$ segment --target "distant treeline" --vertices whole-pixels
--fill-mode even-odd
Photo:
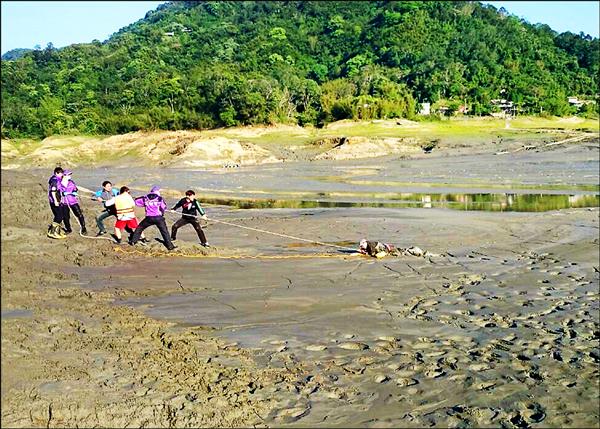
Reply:
[[[44,49],[18,50],[2,61],[2,137],[38,137],[68,133],[114,134],[143,129],[198,129],[249,124],[290,123],[322,125],[339,119],[414,118],[421,102],[431,102],[434,111],[442,106],[447,115],[461,110],[478,116],[494,112],[493,98],[510,100],[521,114],[565,115],[570,114],[598,115],[598,103],[570,106],[567,96],[597,101],[599,68],[599,39],[582,34],[557,33],[546,25],[532,25],[499,9],[477,2],[421,1],[299,1],[189,2],[169,2],[148,13],[145,18],[120,30],[105,42],[94,41],[56,49],[50,44]]]

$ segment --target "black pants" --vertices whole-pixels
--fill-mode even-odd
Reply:
[[[78,220],[80,224],[82,232],[86,230],[84,215],[78,203],[73,205],[69,206],[65,206],[67,207],[67,214],[64,220],[65,222],[65,229],[67,230],[71,230],[70,221],[68,210],[69,207],[71,209]]]
[[[51,203],[49,203],[51,210],[53,214],[53,222],[57,223],[59,224],[63,222],[64,214],[63,206],[61,205],[56,206],[55,204]]]
[[[71,232],[70,221],[70,214],[68,205],[60,204],[57,206],[51,203],[50,202],[50,207],[53,214],[53,222],[59,224],[64,222],[65,230]]]
[[[172,250],[174,246],[169,236],[168,231],[165,220],[163,216],[146,216],[140,223],[134,232],[133,236],[131,239],[131,244],[135,244],[139,240],[142,233],[148,226],[155,225],[159,229],[165,245],[167,249]]]
[[[171,234],[171,239],[174,240],[176,239],[177,231],[179,228],[187,224],[191,224],[194,228],[202,244],[205,244],[207,241],[204,233],[200,225],[199,221],[195,218],[187,218],[183,217],[174,223],[172,227]]]

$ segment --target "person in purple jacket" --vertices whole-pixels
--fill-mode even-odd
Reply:
[[[153,186],[151,189],[149,194],[134,199],[136,206],[144,207],[146,212],[146,216],[140,223],[134,232],[130,242],[131,245],[135,245],[140,238],[143,231],[148,227],[154,224],[159,230],[163,239],[163,243],[169,251],[177,248],[173,244],[170,238],[164,217],[164,213],[167,207],[167,204],[160,194],[160,186]]]
[[[81,227],[80,234],[86,234],[87,232],[83,213],[79,205],[78,194],[78,189],[75,183],[71,178],[72,174],[72,170],[64,170],[64,173],[59,185],[59,188],[61,192],[62,198],[61,202],[70,208],[79,221]],[[67,211],[64,219],[66,232],[69,233],[72,231],[70,225],[69,212]]]
[[[62,167],[56,167],[53,174],[48,181],[48,195],[49,203],[53,216],[53,222],[49,226],[47,234],[48,237],[56,239],[63,239],[67,237],[61,226],[61,224],[65,217],[65,211],[68,215],[68,206],[61,204],[61,199],[62,201],[59,185],[64,173]]]

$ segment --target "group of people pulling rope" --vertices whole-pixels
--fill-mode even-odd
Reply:
[[[159,186],[153,186],[148,194],[136,198],[132,197],[130,189],[126,186],[122,186],[118,191],[114,188],[111,182],[107,180],[102,183],[102,189],[93,193],[92,199],[102,203],[103,211],[95,217],[98,230],[95,238],[101,238],[108,233],[103,222],[108,218],[114,216],[116,220],[112,237],[116,243],[122,243],[124,230],[129,233],[129,244],[134,245],[138,242],[144,246],[149,242],[144,235],[144,230],[150,226],[155,225],[161,234],[163,243],[168,250],[177,249],[173,243],[177,238],[178,229],[190,223],[194,228],[203,247],[210,247],[200,223],[198,219],[209,220],[205,212],[195,197],[195,192],[191,190],[186,191],[185,195],[169,211],[166,201],[161,195]],[[80,235],[87,236],[87,230],[84,216],[79,204],[79,190],[72,177],[73,171],[56,167],[48,182],[48,197],[53,216],[53,222],[48,228],[47,236],[54,239],[65,239],[72,231],[70,220],[71,210],[80,223]],[[176,212],[178,208],[182,209],[182,217],[173,224],[169,235],[164,215],[166,211]],[[145,218],[139,223],[134,211],[136,206],[145,208]]]
[[[178,248],[173,243],[177,238],[178,229],[188,224],[194,228],[202,246],[210,247],[200,223],[198,219],[209,220],[191,188],[170,210],[161,194],[159,186],[153,186],[148,194],[134,198],[128,186],[123,186],[117,191],[109,180],[104,181],[100,190],[91,193],[92,199],[102,203],[104,209],[95,218],[98,231],[95,237],[88,236],[83,212],[79,204],[79,190],[72,177],[73,171],[56,167],[48,182],[48,197],[53,216],[53,222],[48,228],[47,236],[54,239],[64,239],[72,232],[70,217],[71,210],[80,223],[80,235],[90,238],[114,240],[118,244],[122,243],[124,230],[129,233],[128,243],[133,246],[137,244],[147,245],[148,241],[144,234],[145,229],[153,225],[157,227],[162,237],[162,242],[169,251]],[[258,232],[359,253],[379,258],[389,255],[435,256],[416,247],[397,249],[392,245],[375,241],[361,240],[357,249],[288,235],[213,219],[214,222]],[[170,235],[164,216],[166,212],[178,213],[178,208],[182,209],[181,218],[172,225]],[[108,233],[103,222],[110,217],[116,217],[112,238],[102,237]],[[145,218],[139,223],[134,211],[136,206],[145,208]]]

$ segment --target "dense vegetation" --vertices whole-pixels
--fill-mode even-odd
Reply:
[[[518,105],[520,113],[561,115],[578,113],[567,101],[567,95],[591,99],[598,95],[599,41],[583,34],[557,33],[545,25],[532,25],[493,7],[476,2],[418,1],[329,2],[319,1],[298,1],[192,2],[166,2],[139,21],[119,31],[103,43],[96,41],[56,49],[52,46],[18,54],[16,59],[2,62],[2,133],[3,137],[38,136],[72,132],[112,134],[141,129],[181,129],[283,122],[318,125],[343,118],[368,119],[375,118],[414,117],[419,102],[430,101],[434,107],[445,106],[449,114],[466,105],[469,114],[482,115],[493,111],[492,99],[505,98]],[[597,103],[579,107],[580,113],[597,114]]]

